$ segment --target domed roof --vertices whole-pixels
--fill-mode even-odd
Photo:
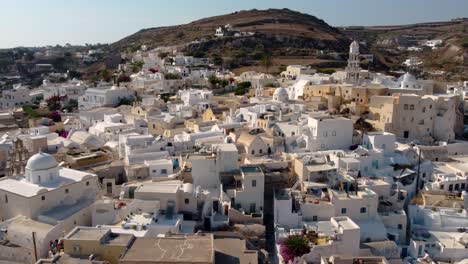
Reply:
[[[399,81],[407,83],[410,82],[416,82],[416,78],[411,74],[407,72],[408,73],[406,73],[399,78]]]
[[[273,100],[278,101],[284,101],[288,100],[289,96],[287,90],[285,88],[281,87],[276,89],[273,95]]]
[[[351,43],[350,48],[350,53],[359,53],[359,43],[355,40]]]
[[[58,164],[54,157],[48,154],[41,152],[39,152],[39,153],[32,156],[29,159],[26,166],[26,169],[31,170],[45,170],[53,168],[58,166]]]
[[[286,89],[282,87],[280,87],[276,89],[274,93],[274,96],[284,96],[284,95],[288,96],[288,93]]]

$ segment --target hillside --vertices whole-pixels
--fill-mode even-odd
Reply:
[[[369,50],[383,63],[388,67],[394,69],[401,68],[401,63],[410,56],[416,57],[422,61],[425,70],[443,70],[453,75],[448,77],[459,78],[467,78],[468,44],[468,19],[461,19],[459,20],[443,22],[420,23],[408,25],[383,26],[361,27],[351,27],[341,28],[341,31],[350,38],[367,42]],[[419,52],[400,51],[396,49],[400,46],[417,46],[419,42],[428,39],[441,39],[443,43],[440,48],[436,49],[425,48]]]
[[[325,49],[330,44],[331,48],[340,49],[347,45],[348,41],[346,37],[337,29],[328,25],[322,20],[310,15],[297,12],[287,9],[269,9],[267,10],[257,10],[241,11],[229,14],[202,19],[187,24],[175,26],[145,29],[116,42],[112,46],[121,50],[128,48],[138,48],[142,45],[147,45],[150,47],[179,45],[199,40],[209,41],[215,38],[214,34],[217,27],[229,24],[243,32],[254,32],[262,37],[271,38],[275,38],[274,41],[298,45],[302,41],[308,40],[312,43],[302,43],[309,47],[313,47]]]
[[[327,59],[316,55],[328,52],[346,52],[350,40],[337,29],[330,26],[322,20],[310,15],[286,9],[269,9],[267,10],[257,10],[241,11],[225,15],[206,18],[183,25],[145,29],[127,37],[111,45],[112,50],[124,51],[128,50],[133,51],[144,45],[153,48],[160,46],[176,46],[180,45],[183,50],[189,53],[212,57],[217,56],[223,57],[229,67],[234,68],[255,66],[264,54],[268,53],[274,56],[277,66],[284,65],[283,60],[305,64],[320,63]],[[228,23],[241,32],[254,32],[253,36],[233,37],[214,37],[215,29]]]

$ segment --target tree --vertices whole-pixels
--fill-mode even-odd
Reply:
[[[281,245],[280,252],[283,257],[287,262],[292,261],[295,257],[299,257],[304,255],[310,252],[309,242],[306,237],[305,237],[301,235],[292,235],[287,238],[285,242]]]
[[[192,56],[196,58],[202,58],[206,56],[204,52],[202,51],[196,51],[192,53]]]
[[[109,82],[112,78],[112,73],[107,69],[105,69],[101,71],[100,76],[101,74],[101,79],[105,80],[103,81]]]
[[[269,73],[269,70],[273,64],[273,60],[272,56],[268,53],[266,53],[263,57],[261,61],[261,65],[265,67],[266,73]]]
[[[122,74],[120,74],[117,79],[118,84],[119,83],[126,82],[130,82],[131,80],[131,79],[128,75]]]
[[[131,68],[133,73],[136,73],[142,70],[144,63],[145,62],[139,61],[135,61],[137,62],[132,62],[131,64]]]
[[[173,80],[182,79],[181,75],[172,73],[169,73],[165,74],[165,79],[168,80]]]
[[[160,52],[158,55],[159,58],[161,59],[165,59],[168,55],[168,53],[166,52]]]
[[[61,116],[59,112],[55,111],[49,114],[49,118],[53,120],[55,122],[61,122],[62,118],[61,120]]]
[[[211,75],[208,79],[208,81],[212,87],[216,87],[220,82],[220,81],[215,75]]]
[[[213,61],[214,65],[218,66],[222,66],[223,64],[223,58],[218,56],[217,56],[213,58]]]
[[[130,98],[124,97],[125,98],[121,98],[118,104],[118,106],[125,105],[134,105],[132,104],[136,101],[135,100],[134,98]]]
[[[69,79],[78,78],[78,79],[82,77],[82,73],[77,71],[71,70],[69,70],[68,73],[68,77]]]
[[[225,87],[229,85],[229,81],[224,79],[222,80],[221,80],[219,84],[222,86],[220,87]]]
[[[41,95],[36,96],[33,98],[32,98],[31,102],[36,105],[39,105],[40,103],[44,98],[44,97],[41,93]]]
[[[248,82],[242,82],[238,84],[236,89],[235,91],[235,95],[242,95],[246,94],[251,87],[251,82],[247,81]]]
[[[60,110],[62,105],[61,102],[61,98],[58,96],[55,95],[47,99],[46,100],[47,105],[49,110],[51,111],[55,111]]]
[[[78,108],[78,101],[74,99],[70,99],[65,105],[63,108],[63,110],[67,110],[69,112],[73,112],[74,110]]]

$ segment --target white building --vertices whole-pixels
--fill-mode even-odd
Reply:
[[[32,252],[33,246],[30,236],[31,232],[37,232],[37,247],[39,257],[45,257],[49,248],[49,241],[57,239],[77,225],[91,225],[91,206],[94,202],[99,191],[96,175],[71,169],[65,168],[58,164],[54,157],[41,152],[29,158],[25,170],[25,175],[15,178],[4,178],[0,180],[0,217],[4,222],[0,223],[1,230],[7,230],[5,239],[16,245]]]
[[[45,100],[54,96],[58,96],[65,99],[65,101],[74,100],[78,101],[80,96],[84,95],[86,88],[85,84],[81,81],[75,79],[66,83],[51,83],[47,80],[44,80],[42,86],[44,98]]]
[[[388,86],[390,94],[397,93],[407,93],[416,94],[421,96],[426,95],[432,95],[434,91],[434,80],[424,80],[418,79],[410,73],[406,73],[400,76],[396,82]]]
[[[18,84],[13,89],[9,90],[3,90],[2,95],[0,99],[0,108],[3,109],[13,109],[30,103],[31,101],[30,91],[29,87]]]
[[[287,65],[286,71],[282,72],[281,75],[287,78],[291,79],[295,79],[300,76],[303,75],[312,75],[316,73],[317,71],[309,66],[297,65],[289,65],[288,67]]]
[[[260,73],[254,71],[250,71],[241,73],[239,80],[239,81],[244,82],[250,82],[252,86],[253,90],[254,89],[264,88],[267,85],[271,84],[273,85],[277,85],[278,83],[277,79],[272,75],[268,74]]]
[[[309,263],[321,263],[321,257],[335,255],[337,254],[349,256],[358,256],[360,251],[359,240],[361,229],[353,220],[347,217],[332,217],[329,220],[309,223],[304,223],[304,227],[307,232],[317,235],[318,238],[316,242],[310,241],[310,252],[296,259],[300,263],[304,262]],[[275,237],[276,235],[276,245],[277,259],[278,263],[289,263],[283,258],[281,245],[289,236],[301,234],[303,229],[288,229],[280,227],[277,227]],[[324,243],[320,241],[327,241]]]
[[[346,150],[352,145],[353,129],[353,125],[351,120],[346,118],[340,117],[336,118],[328,117],[309,117],[308,126],[309,134],[306,138],[307,142],[307,147],[310,151],[327,150],[338,149],[342,149]]]
[[[89,133],[93,135],[97,136],[103,140],[108,141],[118,141],[120,135],[135,133],[147,133],[146,121],[139,119],[132,120],[135,123],[127,123],[124,115],[120,114],[110,114],[108,115],[104,115],[104,121],[98,122],[89,128]]]
[[[233,207],[234,207],[246,213],[251,214],[263,214],[264,206],[265,174],[259,166],[245,165],[240,168],[240,173],[239,177],[234,176],[235,182],[235,188],[231,188],[227,190],[227,194],[233,202]]]
[[[31,218],[36,218],[45,213],[57,213],[53,209],[66,206],[82,206],[95,200],[96,190],[96,179],[95,175],[66,168],[60,166],[53,157],[47,154],[40,152],[29,159],[26,166],[26,172],[24,176],[17,179],[4,179],[0,181],[0,192],[2,205],[1,218],[6,219],[21,215]]]
[[[188,89],[190,90],[180,90],[178,94],[183,102],[184,102],[184,106],[188,106],[198,108],[196,109],[204,110],[208,109],[211,105],[211,102],[213,95],[212,91],[204,90]]]
[[[134,98],[130,91],[126,88],[122,87],[113,86],[109,88],[98,87],[96,88],[90,88],[86,90],[83,96],[79,97],[79,110],[86,110],[99,107],[110,106],[110,107],[117,106],[119,102],[123,99],[129,99]]]
[[[188,160],[191,164],[191,173],[194,185],[204,188],[217,188],[221,185],[220,174],[224,172],[231,172],[237,169],[239,165],[238,164],[239,155],[236,146],[231,143],[224,144],[213,144],[211,153],[188,156]]]
[[[173,174],[173,163],[172,159],[162,159],[158,160],[145,160],[144,164],[148,167],[149,171],[149,176],[154,179],[160,178],[163,177],[167,177],[172,174]]]

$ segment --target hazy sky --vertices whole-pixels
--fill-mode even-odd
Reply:
[[[404,24],[418,22],[439,21],[459,17],[468,17],[468,0],[288,0],[184,0],[55,0],[0,0],[0,48],[6,48],[18,46],[34,46],[62,44],[107,43],[116,41],[143,28],[172,25],[186,23],[201,18],[254,8],[260,9],[273,8],[287,8],[317,16],[333,26],[352,25],[375,25]]]

